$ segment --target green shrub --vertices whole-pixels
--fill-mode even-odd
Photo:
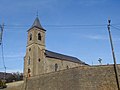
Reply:
[[[0,80],[0,88],[6,88],[7,86],[5,81],[4,80]]]

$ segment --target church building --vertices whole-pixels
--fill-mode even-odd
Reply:
[[[46,73],[55,72],[57,71],[71,68],[86,65],[84,66],[88,66],[87,64],[75,57],[70,56],[66,55],[65,55],[51,51],[47,50],[45,46],[45,35],[46,31],[41,25],[38,17],[37,16],[33,24],[29,30],[28,31],[27,45],[26,50],[26,54],[24,58],[24,75],[25,77],[29,77],[38,75]]]

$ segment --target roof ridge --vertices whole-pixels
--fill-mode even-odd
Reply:
[[[79,60],[77,57],[72,56],[59,53],[48,50],[47,51],[57,54],[69,57],[75,58]]]
[[[75,57],[66,55],[60,53],[52,52],[54,51],[45,50],[45,53],[46,57],[54,58],[64,60],[73,62],[77,63],[86,64],[86,63]]]

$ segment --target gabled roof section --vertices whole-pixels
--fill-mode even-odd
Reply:
[[[67,61],[78,63],[85,65],[89,65],[87,64],[84,62],[83,62],[77,58],[75,57],[65,55],[54,52],[47,50],[45,50],[45,56],[49,58],[53,58]]]
[[[43,30],[46,31],[42,26],[40,23],[40,21],[38,17],[37,16],[32,26],[29,30],[35,27]]]

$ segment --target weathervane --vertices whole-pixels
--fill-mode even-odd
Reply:
[[[37,9],[36,15],[38,18],[38,11]]]

